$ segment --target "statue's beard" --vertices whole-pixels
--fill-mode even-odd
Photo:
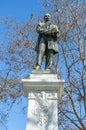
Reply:
[[[50,20],[50,19],[46,20],[45,19],[45,24],[49,25],[51,23]]]

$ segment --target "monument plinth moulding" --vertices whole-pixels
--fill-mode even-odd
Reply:
[[[38,69],[40,70],[33,70],[28,79],[22,79],[23,87],[25,95],[28,99],[28,106],[27,119],[26,130],[58,130],[58,101],[62,96],[64,89],[64,80],[58,79],[57,74],[54,73],[50,70],[44,70]]]

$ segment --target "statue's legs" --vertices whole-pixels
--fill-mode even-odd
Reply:
[[[39,49],[37,57],[37,62],[36,69],[40,69],[41,67],[42,61],[45,53],[46,45],[43,43],[42,42],[39,46]]]
[[[50,69],[53,63],[53,56],[54,54],[53,50],[48,50],[46,58],[46,69]]]

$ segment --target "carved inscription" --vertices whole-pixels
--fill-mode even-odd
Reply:
[[[44,92],[39,92],[41,93],[37,93],[33,94],[35,95],[35,104],[34,109],[35,107],[34,112],[34,116],[36,116],[37,121],[38,121],[40,126],[46,125],[48,116],[48,108],[49,110],[48,106],[49,108],[48,100],[46,98],[46,93]]]

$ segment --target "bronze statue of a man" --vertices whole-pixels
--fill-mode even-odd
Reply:
[[[42,62],[44,55],[46,58],[46,64],[45,69],[50,69],[52,65],[53,61],[53,55],[57,53],[58,53],[58,47],[57,40],[59,36],[59,34],[60,34],[57,26],[53,24],[51,24],[51,15],[49,14],[45,14],[44,17],[44,22],[40,22],[37,26],[36,30],[38,34],[39,34],[37,43],[36,47],[37,55],[37,60],[36,69],[40,69],[41,67]]]

